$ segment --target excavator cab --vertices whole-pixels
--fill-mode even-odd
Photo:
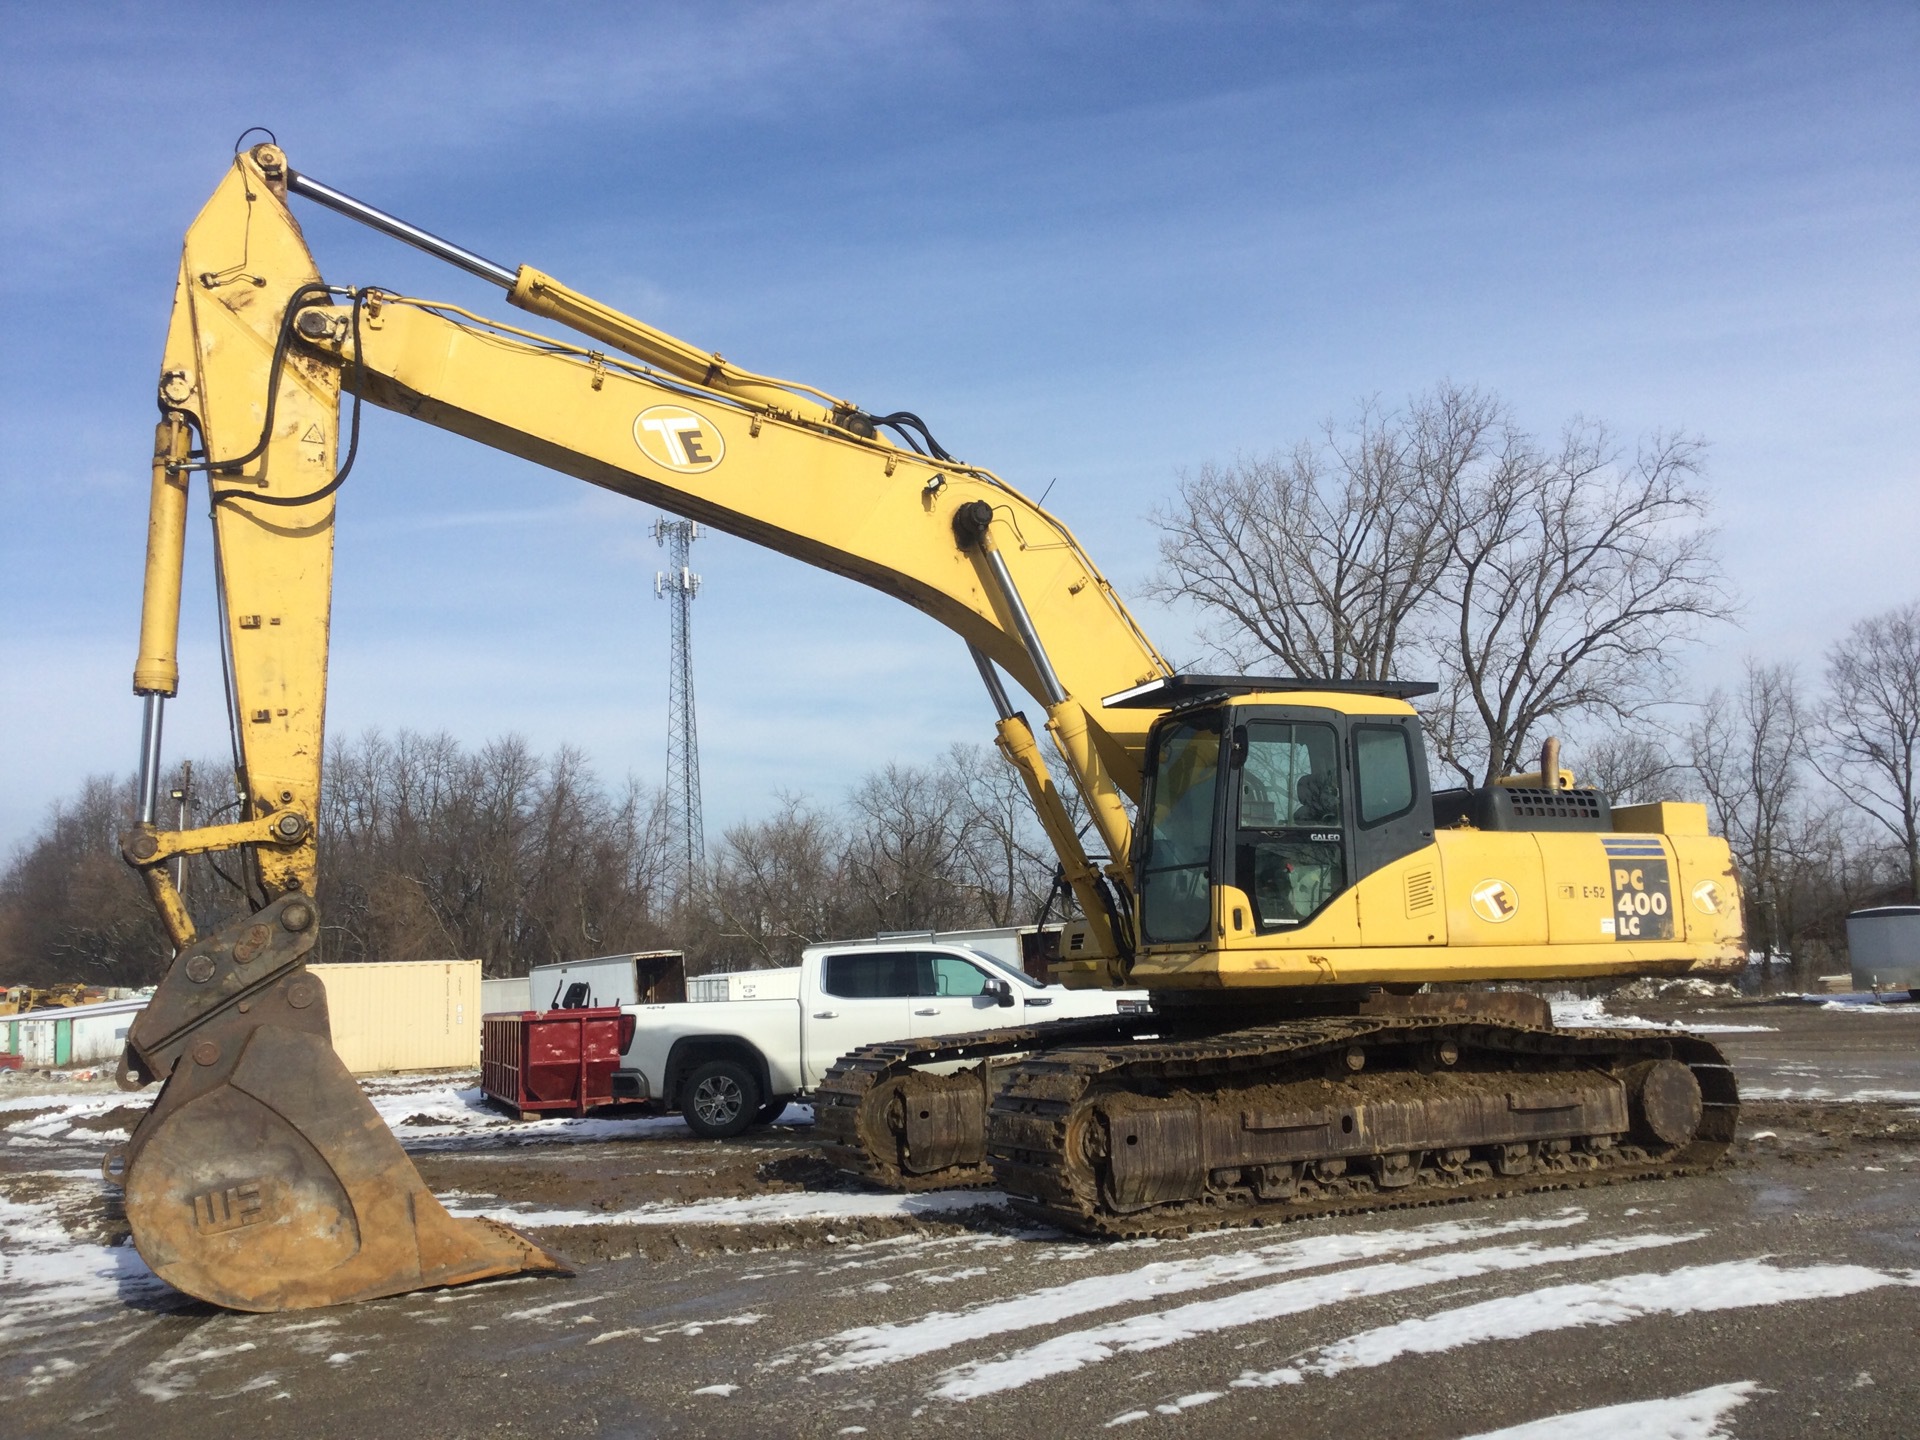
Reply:
[[[1204,943],[1215,918],[1215,889],[1229,886],[1246,904],[1231,926],[1272,937],[1308,924],[1360,879],[1432,843],[1434,807],[1419,719],[1398,699],[1433,687],[1399,683],[1365,689],[1372,702],[1360,713],[1324,702],[1348,687],[1330,682],[1297,682],[1320,693],[1290,704],[1271,691],[1286,681],[1177,676],[1154,692],[1199,692],[1191,703],[1172,709],[1152,731],[1134,865],[1143,946]]]

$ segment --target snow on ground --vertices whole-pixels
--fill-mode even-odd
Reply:
[[[1688,1267],[1671,1272],[1630,1274],[1592,1283],[1565,1284],[1445,1310],[1352,1335],[1303,1356],[1290,1365],[1268,1373],[1245,1372],[1232,1384],[1245,1387],[1302,1384],[1308,1376],[1329,1377],[1355,1369],[1379,1367],[1407,1355],[1432,1355],[1494,1340],[1512,1340],[1556,1331],[1614,1325],[1649,1316],[1674,1316],[1849,1296],[1889,1286],[1920,1287],[1920,1272],[1884,1272],[1856,1265],[1780,1266],[1762,1258]]]
[[[1005,1194],[988,1190],[956,1190],[903,1195],[874,1193],[811,1192],[783,1193],[681,1204],[655,1203],[619,1211],[544,1210],[499,1206],[449,1206],[450,1213],[462,1217],[485,1217],[521,1228],[559,1228],[586,1225],[730,1225],[809,1220],[834,1220],[879,1217],[932,1217],[1007,1205]]]
[[[1562,997],[1550,1000],[1554,1022],[1557,1026],[1573,1028],[1658,1029],[1681,1029],[1698,1034],[1772,1032],[1776,1027],[1765,1025],[1744,1025],[1688,1022],[1684,1024],[1654,1021],[1631,1015],[1615,1015],[1607,1012],[1603,998]]]
[[[149,1310],[189,1303],[155,1276],[130,1244],[111,1247],[74,1240],[51,1204],[19,1202],[0,1197],[0,1326],[0,1348],[49,1343],[74,1327],[87,1325],[101,1308],[135,1305]]]
[[[1561,1229],[1586,1222],[1585,1212],[1571,1209],[1556,1217],[1499,1222],[1447,1221],[1406,1229],[1321,1236],[1261,1246],[1253,1250],[1154,1263],[1117,1275],[1097,1275],[957,1312],[937,1311],[905,1324],[857,1327],[812,1343],[818,1374],[865,1369],[944,1351],[962,1343],[1051,1324],[1130,1302],[1142,1295],[1163,1296],[1202,1290],[1223,1284],[1418,1251],[1519,1232]]]
[[[1579,1244],[1545,1245],[1530,1241],[1506,1246],[1493,1245],[1347,1268],[1193,1302],[1168,1310],[1138,1314],[1089,1329],[1067,1332],[994,1360],[966,1362],[943,1373],[933,1395],[951,1401],[966,1401],[1019,1388],[1106,1361],[1118,1355],[1134,1355],[1250,1325],[1261,1325],[1335,1304],[1505,1272],[1572,1263],[1701,1239],[1705,1231],[1671,1234],[1650,1233],[1602,1237]]]
[[[1625,1435],[1640,1440],[1724,1440],[1730,1434],[1725,1421],[1759,1389],[1756,1382],[1744,1381],[1705,1388],[1675,1397],[1621,1404],[1558,1415],[1470,1437],[1466,1440],[1617,1440]]]
[[[362,1078],[360,1085],[377,1111],[406,1148],[423,1150],[528,1144],[589,1143],[643,1136],[691,1137],[679,1115],[554,1116],[517,1121],[492,1106],[477,1083],[477,1071]],[[26,1148],[62,1141],[83,1141],[91,1145],[129,1138],[125,1129],[75,1128],[120,1106],[139,1111],[150,1105],[158,1091],[126,1092],[100,1086],[38,1080],[22,1082],[28,1093],[0,1095],[0,1131],[8,1145]],[[813,1123],[811,1106],[790,1104],[777,1123],[794,1126]],[[7,1112],[40,1112],[9,1124]]]

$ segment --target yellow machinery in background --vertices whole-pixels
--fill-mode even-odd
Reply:
[[[559,1264],[505,1227],[451,1219],[428,1191],[329,1047],[324,991],[305,970],[320,918],[313,897],[336,499],[355,457],[360,403],[368,401],[776,549],[902,598],[964,639],[998,712],[998,746],[1021,775],[1080,907],[1058,967],[1067,984],[1146,986],[1152,1013],[872,1049],[844,1059],[819,1098],[820,1131],[845,1165],[879,1182],[918,1188],[995,1178],[1031,1213],[1093,1233],[1125,1234],[1685,1170],[1709,1162],[1730,1139],[1737,1100],[1724,1060],[1698,1037],[1558,1030],[1530,994],[1432,989],[1447,982],[1723,971],[1745,959],[1730,854],[1692,805],[1613,810],[1544,757],[1541,774],[1470,792],[1431,789],[1413,685],[1174,673],[1064,526],[993,473],[952,458],[911,412],[873,413],[810,387],[750,373],[523,267],[500,266],[297,173],[270,143],[242,152],[187,234],[162,366],[137,690],[145,699],[140,822],[123,842],[181,953],[129,1037],[124,1083],[166,1085],[117,1163],[136,1244],[158,1274],[192,1294],[248,1310],[325,1304]],[[156,826],[162,703],[174,690],[184,528],[195,477],[209,494],[244,814],[234,823],[178,832]],[[557,340],[441,302],[324,282],[288,206],[295,195],[353,217],[503,288],[510,303],[578,334]],[[171,882],[169,858],[238,846],[246,852],[256,914],[201,937]],[[1036,699],[1104,857],[1085,849],[1007,679]],[[355,404],[342,455],[341,395]]]
[[[88,1003],[88,986],[76,982],[41,988],[26,986],[7,987],[0,991],[0,1014],[18,1014],[53,1008],[67,1008]]]

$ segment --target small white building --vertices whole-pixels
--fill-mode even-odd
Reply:
[[[0,1053],[19,1056],[24,1068],[46,1068],[94,1064],[117,1064],[133,1019],[149,1002],[146,994],[132,998],[105,1001],[88,1005],[48,1009],[0,1017]]]

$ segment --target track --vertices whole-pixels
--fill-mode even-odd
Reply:
[[[843,1169],[880,1188],[910,1192],[989,1184],[995,1177],[986,1160],[985,1122],[994,1087],[1006,1078],[1007,1058],[1058,1047],[1120,1043],[1166,1023],[1147,1015],[1068,1020],[964,1035],[885,1043],[862,1048],[836,1061],[814,1094],[815,1132],[824,1143],[828,1158]],[[952,1076],[926,1076],[918,1067],[957,1063],[971,1066]],[[923,1103],[909,1115],[906,1103],[909,1092]]]
[[[1084,1234],[1126,1238],[1628,1181],[1701,1171],[1718,1159],[1733,1136],[1739,1103],[1731,1072],[1716,1046],[1691,1034],[1559,1030],[1483,1017],[1361,1015],[1298,1020],[1194,1038],[1163,1036],[1168,1017],[1135,1016],[1061,1022],[969,1036],[868,1047],[838,1062],[816,1096],[816,1123],[833,1162],[875,1185],[909,1191],[995,1183],[1031,1217]]]
[[[1015,1066],[989,1114],[989,1160],[996,1180],[1025,1214],[1080,1233],[1125,1238],[1627,1181],[1701,1171],[1717,1160],[1733,1137],[1739,1104],[1731,1070],[1717,1048],[1696,1036],[1628,1031],[1567,1031],[1432,1019],[1359,1017],[1287,1023],[1191,1041],[1049,1051]],[[1661,1094],[1632,1090],[1662,1062],[1690,1074],[1698,1089],[1692,1121],[1661,1116]],[[1450,1066],[1426,1063],[1443,1046],[1454,1047]]]

